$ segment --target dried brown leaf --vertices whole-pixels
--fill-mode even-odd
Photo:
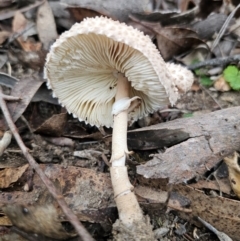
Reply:
[[[55,20],[50,6],[47,0],[38,8],[37,19],[37,25],[38,35],[42,43],[45,50],[48,50],[51,44],[57,39],[58,35],[57,33]]]
[[[43,1],[37,1],[32,4],[29,5],[25,7],[21,8],[17,10],[12,10],[6,11],[6,9],[4,9],[1,11],[0,12],[0,20],[3,20],[8,19],[14,17],[17,11],[23,12],[22,13],[30,10],[35,8],[39,6],[45,2],[45,0],[41,0]]]
[[[130,18],[135,21],[135,23],[142,25],[143,29],[140,30],[142,30],[146,33],[152,32],[151,36],[154,34],[157,40],[157,44],[159,49],[162,56],[165,60],[168,60],[177,55],[184,52],[188,51],[192,48],[195,47],[200,44],[205,44],[202,40],[198,38],[198,36],[196,32],[192,30],[187,28],[170,26],[171,27],[164,27],[158,22],[151,22],[143,21],[139,20],[134,17]]]
[[[196,183],[189,185],[191,187],[198,189],[209,189],[223,192],[224,193],[230,195],[231,191],[231,187],[228,179],[226,178],[224,179],[218,179],[218,181],[215,180],[211,181],[204,180],[200,180]]]
[[[141,13],[147,11],[149,8],[149,1],[147,0],[136,0],[132,1],[118,0],[93,1],[85,0],[77,1],[79,0],[62,0],[61,2],[67,6],[70,7],[74,7],[83,8],[95,11],[103,15],[111,17],[113,19],[117,19],[122,21],[126,21],[128,19],[128,15],[132,13],[132,12],[137,13]]]
[[[225,77],[221,76],[215,81],[214,86],[214,88],[219,91],[224,92],[229,91],[231,88],[224,78]]]
[[[3,205],[2,209],[11,221],[13,225],[17,227],[22,231],[29,233],[34,233],[38,235],[42,235],[44,237],[54,238],[60,240],[65,240],[71,237],[76,235],[67,233],[61,223],[61,220],[59,216],[55,207],[51,204],[47,205],[47,204],[39,206],[18,205],[16,204]]]
[[[197,32],[198,36],[202,39],[209,40],[207,39],[212,39],[214,35],[215,34],[219,32],[227,18],[228,17],[224,14],[220,13],[211,13],[207,18],[203,20],[199,20],[191,24],[191,28],[195,31]]]
[[[177,27],[166,27],[164,28],[159,28],[155,31],[157,31],[157,35],[156,35],[158,47],[162,55],[165,60],[168,60],[172,58],[176,55],[178,55],[187,51],[191,49],[200,44],[205,43],[200,39],[198,38],[197,34],[193,31],[189,29]]]
[[[7,168],[0,171],[0,188],[7,188],[13,183],[17,182],[19,179],[27,169],[29,165],[27,163],[26,165],[16,168]]]
[[[23,14],[19,11],[18,10],[15,14],[14,18],[13,19],[12,25],[12,29],[14,33],[19,33],[25,29],[27,25],[27,21]]]
[[[23,50],[27,52],[38,51],[41,49],[42,45],[42,44],[30,38],[26,39],[25,40],[23,36],[21,33],[27,28],[28,24],[28,22],[24,15],[19,11],[17,11],[14,17],[12,25],[13,32],[16,34],[20,34],[20,35],[17,39]]]
[[[40,86],[42,85],[43,81],[40,77],[36,76],[23,76],[21,80],[16,84],[14,86],[11,92],[11,95],[17,97],[21,98],[21,101],[15,102],[10,103],[9,101],[8,104],[7,104],[13,120],[14,122],[20,117],[27,107],[31,100],[34,95]]]
[[[199,6],[200,10],[199,15],[201,18],[205,18],[210,14],[213,12],[218,12],[222,5],[223,5],[223,1],[219,0],[221,1],[209,0],[201,0]]]
[[[33,51],[27,52],[23,50],[22,51],[18,51],[16,54],[15,52],[16,58],[17,56],[22,65],[32,69],[35,70],[39,71],[39,70],[43,69],[44,63],[45,63],[46,51],[42,50],[41,51]],[[37,42],[35,46],[34,46],[30,44],[30,50],[32,46],[35,50],[41,45],[39,45],[38,47]],[[27,47],[29,50],[28,46]]]
[[[11,33],[7,31],[1,31],[0,34],[0,43],[1,45],[10,37]]]
[[[135,23],[145,21],[151,23],[159,23],[163,26],[175,25],[176,23],[180,25],[181,24],[187,24],[192,21],[193,21],[196,16],[198,12],[198,7],[196,7],[191,10],[184,13],[183,12],[175,11],[158,11],[150,13],[144,13],[146,12],[138,13],[134,13],[129,16]]]
[[[32,100],[32,102],[37,102],[41,101],[46,102],[52,104],[59,105],[58,100],[57,98],[53,98],[52,95],[52,91],[48,89],[47,88],[45,82],[38,90],[34,96]]]
[[[62,146],[74,147],[75,143],[72,139],[64,137],[44,137],[44,139],[50,143],[55,145]]]
[[[110,222],[114,222],[117,216],[112,187],[109,174],[101,173],[89,169],[71,166],[65,168],[60,165],[40,165],[47,175],[54,183],[56,187],[60,189],[67,203],[78,217],[82,221],[97,222],[95,223],[104,222],[108,223]],[[4,203],[9,204],[9,193],[11,196],[11,203],[17,202],[19,204],[28,204],[43,205],[47,203],[52,204],[56,207],[58,207],[56,203],[53,200],[45,186],[37,174],[35,174],[33,178],[33,192],[27,192],[22,191],[2,192],[0,194],[0,203]],[[59,215],[62,215],[61,210],[57,209]]]
[[[0,84],[7,87],[12,88],[13,88],[15,84],[19,82],[19,79],[16,78],[12,76],[2,72],[0,72]]]
[[[51,117],[42,124],[42,125],[37,128],[36,128],[35,132],[41,134],[55,136],[61,136],[64,130],[64,126],[66,125],[67,119],[67,114],[65,113],[59,113],[61,114],[56,114]]]
[[[190,4],[197,6],[199,4],[200,0],[180,0],[178,5],[179,5],[179,8],[181,12],[187,11],[189,8]]]
[[[39,42],[33,42],[30,40],[26,41],[21,41],[21,46],[23,50],[27,52],[31,52],[40,51],[42,47],[42,44]]]
[[[75,7],[68,7],[67,10],[68,10],[70,14],[76,22],[79,22],[83,20],[84,18],[89,17],[104,16],[104,15],[100,13],[90,9]]]
[[[154,190],[151,188],[142,186],[138,186],[136,187],[135,187],[134,191],[137,196],[137,197],[141,197],[141,198],[146,200],[146,202],[151,203],[163,203],[163,204],[167,202],[168,197],[168,193],[164,191],[158,192],[160,191]]]
[[[186,214],[182,212],[178,212],[180,216],[185,219],[194,221],[194,218],[198,216],[200,217],[212,225],[217,229],[225,233],[231,237],[235,241],[240,241],[239,230],[240,220],[239,216],[240,210],[240,201],[233,200],[218,196],[216,197],[212,197],[208,196],[203,192],[190,187],[188,186],[178,185],[173,187],[173,190],[184,196],[189,199],[192,212]]]

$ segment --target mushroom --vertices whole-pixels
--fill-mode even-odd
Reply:
[[[110,170],[115,199],[119,213],[119,224],[131,231],[133,240],[154,240],[150,224],[143,215],[133,191],[133,187],[129,180],[125,160],[129,152],[127,146],[127,125],[157,110],[169,103],[173,105],[177,100],[182,92],[188,91],[193,82],[193,76],[191,72],[179,65],[165,63],[156,47],[148,36],[130,26],[104,17],[86,18],[82,23],[76,23],[70,30],[63,33],[52,46],[46,60],[45,73],[47,80],[47,86],[53,90],[53,95],[59,98],[59,102],[75,117],[91,125],[113,127],[111,166]],[[122,236],[120,240],[125,240]]]

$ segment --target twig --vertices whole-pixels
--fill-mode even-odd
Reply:
[[[71,223],[72,224],[83,241],[94,241],[94,240],[84,227],[79,221],[75,214],[72,211],[67,205],[67,204],[62,195],[55,187],[52,183],[47,177],[43,171],[42,171],[37,163],[28,151],[27,147],[26,147],[21,138],[13,121],[11,117],[4,98],[4,95],[2,95],[2,88],[0,85],[0,106],[10,129],[23,153],[23,154],[28,161],[31,166],[37,173],[52,195],[56,200],[66,216]]]
[[[219,102],[218,102],[216,98],[214,98],[211,94],[204,86],[200,86],[200,88],[208,94],[219,107],[221,109],[223,109]]]
[[[232,241],[232,240],[229,236],[224,233],[219,231],[215,228],[209,223],[199,217],[198,216],[198,220],[206,227],[210,230],[217,235],[220,241]]]
[[[17,33],[14,33],[9,39],[7,44],[9,45],[11,43],[16,39],[21,36],[30,29],[36,25],[33,23],[31,24],[21,31]],[[10,73],[9,75],[11,75]]]
[[[107,166],[110,167],[110,164],[105,154],[103,152],[101,156],[102,158],[102,159]]]
[[[11,143],[12,135],[11,131],[6,131],[3,136],[0,142],[0,156],[2,156],[2,155],[5,150],[9,145]]]
[[[0,94],[0,98],[8,101],[17,101],[22,100],[18,97],[15,97],[7,95],[6,95],[1,92]]]
[[[231,13],[226,20],[219,32],[214,42],[213,43],[211,49],[211,53],[214,49],[218,44],[221,38],[225,32],[230,22],[238,9],[239,9],[240,5],[239,3],[238,5]]]
[[[44,0],[42,1],[37,1],[34,3],[27,6],[26,7],[15,10],[9,11],[7,13],[7,11],[3,13],[1,13],[0,18],[0,20],[4,20],[10,18],[11,18],[15,15],[16,11],[19,11],[23,13],[24,12],[28,11],[41,5],[46,1]]]
[[[235,56],[224,57],[212,59],[203,61],[203,62],[198,63],[188,66],[189,71],[190,70],[194,70],[202,67],[209,66],[225,66],[229,64],[230,63],[235,62],[239,62],[240,60],[240,55],[233,55]]]

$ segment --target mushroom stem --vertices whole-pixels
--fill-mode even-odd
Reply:
[[[112,156],[111,158],[112,166],[125,166],[126,153],[127,154],[128,153],[127,144],[127,137],[128,115],[128,110],[123,110],[125,111],[120,111],[120,113],[116,115],[114,115],[113,130],[112,141]],[[130,84],[127,78],[122,74],[118,74],[117,88],[117,92],[115,98],[115,102],[116,102],[124,98],[128,98],[129,94]]]
[[[114,119],[112,141],[112,155],[111,159],[112,165],[110,169],[111,177],[114,193],[115,199],[119,213],[119,217],[123,224],[128,227],[131,227],[134,222],[142,222],[143,218],[142,210],[140,208],[137,200],[135,194],[131,191],[133,191],[133,187],[130,182],[128,176],[127,168],[125,165],[125,160],[128,153],[127,144],[127,136],[128,114],[128,109],[120,111],[117,115],[114,115]],[[118,74],[117,91],[115,99],[116,102],[120,100],[125,98],[129,98],[129,94],[130,84],[127,78],[122,74]]]

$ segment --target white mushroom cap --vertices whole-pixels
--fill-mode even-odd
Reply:
[[[134,121],[142,117],[159,109],[160,107],[169,103],[174,104],[179,97],[179,89],[186,91],[192,85],[193,79],[191,72],[178,65],[170,64],[166,64],[149,37],[144,35],[143,33],[123,23],[103,17],[97,17],[95,18],[88,18],[80,23],[76,23],[70,30],[63,33],[53,45],[49,54],[48,53],[45,69],[45,76],[48,81],[47,86],[52,89],[55,96],[59,98],[60,103],[71,113],[81,121],[97,126],[105,126],[109,127],[113,125],[112,106],[115,100],[117,79],[115,73],[120,72],[124,74],[131,83],[130,98],[137,96],[142,97],[142,102],[139,108],[129,114],[129,120]],[[177,82],[180,76],[180,83]]]

